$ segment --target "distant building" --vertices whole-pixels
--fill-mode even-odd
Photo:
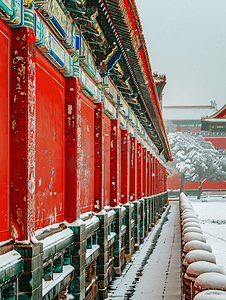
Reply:
[[[211,106],[165,106],[163,109],[163,115],[167,126],[167,120],[170,124],[166,127],[168,127],[168,132],[177,131],[186,132],[190,131],[191,134],[198,135],[202,135],[206,141],[210,141],[213,145],[219,152],[219,156],[226,156],[226,104],[221,109],[217,111],[216,102],[211,101]],[[212,183],[207,180],[203,185],[203,192],[211,192],[216,193],[216,191],[225,193],[226,189],[226,182],[219,183],[217,180]],[[168,180],[167,186],[168,190],[179,190],[180,186],[180,181],[178,178],[178,174],[176,174]],[[199,184],[198,182],[189,182],[185,184],[184,188],[188,194],[196,194]]]
[[[226,132],[226,105],[224,105],[221,109],[209,116],[201,119],[201,129],[202,131],[215,132],[219,133]]]
[[[176,128],[176,131],[186,132],[190,131],[191,132],[200,132],[201,130],[201,119],[213,114],[217,111],[217,105],[215,101],[211,101],[210,105],[209,106],[205,105],[201,106],[164,106],[163,109],[163,116],[165,121],[169,121],[173,123]]]
[[[225,150],[226,148],[226,105],[224,105],[221,109],[214,113],[206,117],[201,119],[201,131],[206,141],[208,141],[212,142],[212,143],[216,149]]]
[[[161,109],[162,111],[162,98],[164,86],[166,85],[166,76],[167,75],[163,74],[154,73],[153,75],[154,81],[156,88],[160,104]]]

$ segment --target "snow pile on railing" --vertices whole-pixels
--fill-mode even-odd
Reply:
[[[212,252],[212,249],[210,245],[206,243],[206,239],[203,233],[196,214],[191,204],[185,194],[181,192],[180,197],[180,208],[181,228],[182,242],[181,247],[182,247],[183,285],[184,299],[204,300],[205,299],[217,300],[226,299],[226,274],[224,268],[216,265],[216,260],[215,256]]]

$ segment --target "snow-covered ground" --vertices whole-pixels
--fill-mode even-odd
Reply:
[[[214,254],[215,254],[218,265],[224,267],[226,270],[226,254],[225,256],[226,250],[226,199],[222,198],[222,196],[207,196],[207,198],[203,198],[199,200],[195,197],[188,197],[195,211],[198,216],[201,226],[208,243],[211,245]]]

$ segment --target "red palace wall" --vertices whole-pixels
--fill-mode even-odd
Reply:
[[[64,198],[64,157],[65,148],[64,143],[64,119],[65,87],[65,79],[37,49],[36,55],[37,63],[37,100],[36,145],[36,194],[35,217],[35,228],[37,229],[54,223],[63,221],[65,217]]]
[[[98,212],[108,205],[114,206],[131,201],[160,192],[161,188],[157,189],[157,181],[153,179],[153,172],[160,181],[161,176],[159,169],[153,167],[152,156],[143,143],[141,138],[131,137],[128,130],[120,128],[118,119],[112,113],[112,120],[104,111],[104,102],[94,103],[82,92],[79,79],[74,77],[65,78],[45,57],[35,46],[35,37],[31,28],[19,28],[11,30],[0,21],[0,41],[3,46],[0,61],[1,86],[0,109],[0,140],[2,145],[0,159],[1,177],[0,194],[1,198],[0,223],[0,241],[6,240],[11,237],[10,218],[12,222],[12,237],[19,240],[29,240],[36,230],[46,226],[64,221],[72,222],[78,219],[82,213],[93,211]]]
[[[10,238],[10,224],[9,217],[10,219],[9,206],[9,188],[10,182],[9,165],[10,161],[9,150],[10,134],[9,132],[10,124],[10,68],[9,67],[11,63],[10,51],[11,43],[11,30],[4,22],[0,20],[0,43],[1,47],[0,66],[0,88],[1,92],[0,101],[0,139],[1,143],[0,152],[0,199],[0,240],[6,240]]]
[[[218,148],[223,150],[226,149],[226,139],[225,137],[213,138],[215,137],[207,138],[205,136],[205,141],[210,141],[217,150]]]
[[[213,182],[215,183],[209,183],[211,182],[207,181],[203,183],[203,190],[211,190],[226,189],[226,182],[220,183],[217,181]],[[177,174],[170,178],[168,178],[167,185],[167,189],[170,190],[176,190],[180,189],[180,181],[178,177],[178,174]],[[191,183],[193,182],[188,182],[190,183],[185,183],[184,188],[186,190],[197,190],[199,186],[199,183],[197,182]]]

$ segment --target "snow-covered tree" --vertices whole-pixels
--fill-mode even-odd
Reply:
[[[218,151],[214,147],[211,142],[206,142],[203,137],[199,135],[197,136],[186,133],[176,132],[174,133],[169,133],[168,137],[174,161],[171,164],[171,168],[173,167],[178,173],[181,180],[181,184],[180,191],[183,191],[185,181],[190,182],[199,182],[199,192],[198,197],[199,199],[202,192],[202,185],[208,179],[211,183],[217,180],[217,181],[221,182],[226,179],[226,160],[223,158],[218,158]]]

